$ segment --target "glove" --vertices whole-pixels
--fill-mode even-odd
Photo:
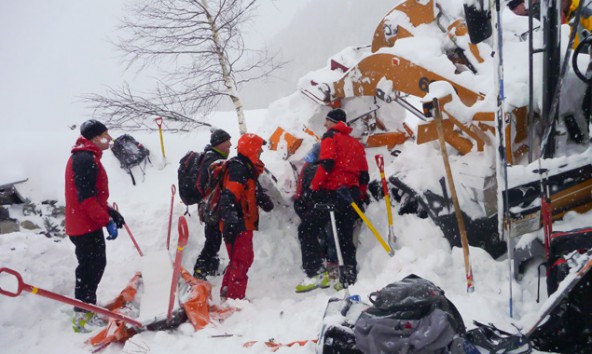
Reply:
[[[113,220],[110,220],[106,226],[109,236],[106,237],[107,240],[112,240],[116,239],[118,235],[118,231],[117,226]]]
[[[258,189],[257,188],[256,195],[257,203],[265,212],[269,212],[274,209],[274,204],[270,197],[266,194],[264,190]]]
[[[223,237],[225,242],[230,243],[234,243],[235,239],[239,236],[243,229],[242,225],[239,223],[234,223],[224,222],[223,227]]]
[[[109,208],[108,213],[111,218],[114,222],[117,227],[117,228],[121,229],[124,226],[125,222],[125,221],[122,215],[116,210],[112,208]]]

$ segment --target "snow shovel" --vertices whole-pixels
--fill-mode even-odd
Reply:
[[[164,144],[162,130],[162,125],[163,119],[162,117],[158,117],[154,119],[154,120],[158,127],[162,154],[163,158],[163,164],[162,168],[167,165],[167,160],[166,158]]]
[[[122,321],[139,329],[145,328],[143,324],[130,317],[113,312],[105,308],[92,304],[86,303],[82,301],[62,295],[39,288],[24,282],[21,275],[16,270],[4,267],[0,269],[0,274],[5,273],[12,275],[16,278],[17,284],[17,289],[13,292],[0,288],[0,294],[11,297],[17,297],[24,291],[34,294],[81,308],[113,319]]]
[[[167,313],[167,319],[169,322],[172,320],[172,316],[174,301],[175,300],[178,286],[178,281],[180,276],[181,270],[181,263],[183,256],[183,251],[188,241],[188,226],[186,220],[184,216],[180,216],[178,222],[178,228],[179,236],[175,259],[173,267],[173,274],[170,293],[168,310]]]
[[[381,154],[377,154],[375,157],[377,165],[379,169],[381,180],[383,192],[385,200],[388,222],[388,233],[389,231],[388,239],[388,243],[393,250],[396,239],[394,232],[393,225],[393,221],[392,210],[390,200],[390,195],[388,189],[387,183],[385,178],[384,163],[384,159]]]
[[[352,207],[371,231],[374,235],[378,241],[385,250],[391,257],[394,255],[394,251],[392,249],[385,241],[369,220],[361,210],[352,198],[348,190],[344,188],[337,189],[337,191],[340,196],[352,206]]]
[[[124,224],[124,226],[132,241],[137,250],[140,255],[140,256],[144,256],[142,251],[141,250],[132,233],[130,229],[127,224]],[[116,209],[114,210],[119,211],[117,203],[114,202],[113,205],[113,209]]]

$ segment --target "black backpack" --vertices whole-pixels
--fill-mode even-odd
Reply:
[[[205,154],[193,151],[189,151],[183,156],[179,162],[179,167],[177,172],[178,176],[179,195],[184,204],[188,206],[195,204],[201,201],[203,197],[202,191],[200,191],[198,181]]]
[[[129,134],[123,134],[115,139],[111,148],[111,150],[120,163],[120,166],[130,174],[134,186],[136,184],[135,179],[131,170],[132,167],[139,166],[144,176],[145,174],[144,168],[147,162],[151,162],[149,157],[150,151]],[[143,166],[140,164],[144,162]]]
[[[465,333],[465,327],[462,317],[454,305],[444,296],[444,291],[429,281],[412,274],[397,282],[391,283],[379,291],[370,294],[369,298],[373,305],[361,313],[355,324],[354,332],[356,345],[364,354],[392,353],[399,352],[419,354],[432,354],[449,353],[454,337]]]

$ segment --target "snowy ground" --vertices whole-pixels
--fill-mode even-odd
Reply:
[[[192,353],[196,352],[235,353],[261,353],[269,351],[262,343],[250,348],[242,348],[243,343],[254,340],[263,341],[273,338],[280,342],[317,338],[324,309],[330,296],[343,296],[330,288],[297,295],[293,289],[303,276],[300,267],[300,252],[296,234],[297,218],[290,206],[278,202],[272,213],[262,213],[261,228],[254,237],[255,261],[251,269],[246,301],[230,301],[241,310],[222,323],[215,323],[196,333],[188,323],[173,331],[147,332],[135,336],[125,344],[113,344],[104,353]],[[540,305],[536,303],[536,270],[530,269],[520,283],[513,282],[514,320],[508,317],[509,290],[507,262],[493,260],[483,249],[470,249],[476,287],[472,295],[466,292],[462,250],[458,248],[451,249],[438,228],[428,219],[423,220],[410,215],[398,216],[394,205],[395,220],[394,226],[398,241],[396,255],[390,258],[365,226],[360,230],[358,254],[359,280],[350,290],[352,294],[360,294],[365,301],[369,293],[413,273],[430,280],[445,290],[446,294],[459,309],[468,327],[472,327],[472,320],[490,322],[507,329],[534,314]],[[192,133],[165,133],[164,138],[168,163],[163,167],[158,133],[134,133],[136,137],[152,151],[152,164],[135,188],[110,151],[105,152],[103,160],[110,178],[111,202],[117,202],[144,254],[165,249],[172,184],[176,183],[177,160],[189,149],[201,150],[210,132],[205,128]],[[0,296],[0,344],[3,353],[78,353],[90,350],[83,342],[90,336],[71,331],[71,306],[24,293],[16,298]],[[12,166],[1,174],[5,180],[26,176],[30,180],[19,186],[19,192],[36,203],[46,199],[56,199],[63,205],[63,169],[78,131],[61,128],[34,136],[28,132],[16,132],[3,136],[4,145],[11,146],[10,156],[3,155],[2,166]],[[75,260],[73,246],[68,239],[47,238],[34,232],[23,231],[0,236],[0,266],[14,269],[22,275],[25,282],[64,295],[73,296]],[[118,240],[107,242],[108,266],[98,291],[99,303],[105,303],[115,297],[139,267],[140,256],[123,230]],[[204,242],[203,231],[195,213],[188,217],[190,236],[183,263],[190,270]],[[388,230],[383,201],[371,203],[367,211],[368,217],[384,236]],[[216,115],[216,124],[230,130],[235,144],[237,135],[232,114]],[[248,112],[249,130],[256,131],[264,120],[266,110]],[[580,227],[586,216],[569,215],[558,228]],[[176,243],[176,220],[186,209],[175,196],[172,239]],[[277,352],[310,353],[315,348],[310,345],[300,348],[284,348]],[[218,303],[221,277],[212,278],[214,303]],[[265,151],[263,158],[271,167],[278,154]],[[11,217],[25,219],[18,206],[11,206]],[[13,284],[5,277],[0,277],[0,286],[7,290]],[[374,154],[385,151],[369,148],[368,157],[372,167]],[[371,178],[379,177],[374,165]],[[226,264],[226,253],[223,249],[220,254]],[[230,333],[230,337],[214,337]]]
[[[274,211],[261,214],[260,229],[254,236],[255,260],[249,274],[248,301],[230,301],[231,305],[242,309],[222,323],[214,323],[196,333],[188,322],[175,330],[140,333],[123,344],[111,344],[103,353],[265,353],[270,351],[262,344],[243,349],[244,342],[274,339],[279,343],[318,338],[324,309],[330,297],[344,295],[331,289],[318,290],[303,294],[294,294],[294,288],[304,275],[300,268],[300,251],[296,230],[298,220],[289,201],[277,199]],[[451,249],[442,232],[431,220],[397,213],[399,205],[393,205],[394,228],[398,241],[395,257],[389,257],[366,226],[361,227],[357,255],[359,270],[358,282],[350,288],[351,294],[359,294],[365,301],[370,293],[413,273],[429,280],[442,288],[461,313],[467,327],[472,328],[472,320],[489,323],[511,332],[531,322],[541,305],[535,302],[537,295],[537,273],[535,267],[529,268],[521,280],[512,282],[514,317],[509,317],[510,289],[508,264],[504,259],[494,260],[482,249],[471,247],[470,254],[476,289],[475,293],[467,294],[462,249]],[[117,203],[143,252],[147,254],[165,249],[171,198],[171,185],[177,183],[178,160],[189,150],[201,150],[209,139],[209,130],[204,128],[188,133],[163,133],[168,165],[162,157],[158,133],[132,132],[133,136],[150,149],[152,161],[143,180],[138,169],[134,169],[138,184],[134,186],[111,152],[105,152],[103,159],[110,181],[111,202]],[[64,169],[72,146],[78,136],[78,130],[59,125],[48,131],[16,130],[6,123],[0,135],[5,151],[0,157],[0,184],[26,178],[30,180],[17,186],[22,195],[36,203],[50,199],[64,203]],[[11,354],[40,352],[66,354],[91,351],[84,343],[91,335],[76,334],[71,329],[72,306],[24,293],[15,299],[0,295],[0,346],[2,352]],[[68,239],[46,238],[35,230],[0,235],[0,267],[12,268],[21,274],[25,282],[63,295],[73,296],[75,260],[74,247]],[[268,139],[278,123],[301,132],[301,121],[314,117],[323,117],[322,109],[301,97],[293,97],[273,103],[268,110],[247,111],[248,130]],[[140,256],[123,229],[117,240],[107,242],[108,266],[98,290],[99,303],[107,303],[121,291],[140,266]],[[385,157],[387,175],[418,165],[422,180],[436,184],[443,168],[438,150],[434,146],[405,143],[396,162],[385,148],[367,149],[371,180],[379,177],[373,156],[381,152]],[[505,88],[508,98],[518,105],[526,105],[523,82],[527,76],[524,43],[508,34],[506,78],[516,80]],[[189,241],[183,261],[184,268],[191,269],[205,239],[194,207],[189,218]],[[288,181],[292,171],[280,153],[266,151],[261,158],[281,182]],[[384,201],[371,203],[366,215],[385,237],[388,229]],[[581,215],[570,213],[553,226],[560,231],[588,225],[592,213]],[[211,123],[230,131],[234,145],[239,137],[233,113],[220,113],[211,118]],[[186,209],[175,195],[172,240],[177,241],[177,219]],[[522,33],[527,19],[514,16],[508,23],[508,31]],[[304,347],[282,348],[277,353],[312,353],[315,346],[309,345]],[[418,54],[429,53],[440,48],[429,41],[420,47],[408,47]],[[220,276],[211,279],[213,287],[213,303],[219,303]],[[19,205],[9,209],[12,218],[40,220],[23,214]],[[7,289],[14,285],[10,278],[0,275],[0,288]],[[321,119],[308,126],[320,136],[323,132]],[[484,157],[476,154],[467,166],[473,167]],[[522,238],[541,237],[541,230]],[[226,250],[220,252],[224,266],[227,261]],[[542,301],[547,297],[544,284],[541,289]],[[114,138],[124,132],[112,131]]]

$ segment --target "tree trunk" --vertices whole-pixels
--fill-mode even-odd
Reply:
[[[219,40],[218,30],[208,9],[208,0],[202,0],[202,3],[205,9],[206,16],[212,32],[212,36],[219,62],[221,68],[225,86],[226,86],[228,93],[234,105],[237,115],[237,119],[239,127],[239,132],[241,135],[247,132],[247,129],[241,101],[238,95],[238,91],[229,70],[228,62]]]

